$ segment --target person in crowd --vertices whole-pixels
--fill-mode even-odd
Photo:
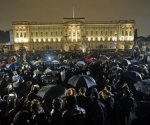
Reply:
[[[67,89],[67,95],[70,96],[77,96],[77,93],[75,89],[74,88],[71,88]]]
[[[26,98],[26,100],[32,101],[33,99],[37,99],[39,97],[36,95],[40,88],[39,85],[33,85],[32,84],[31,89],[29,93]]]
[[[131,92],[127,89],[126,89],[123,94],[123,95],[120,100],[120,105],[121,111],[120,116],[121,114],[121,123],[122,125],[126,125],[128,123],[129,119],[129,117],[130,113],[134,106],[134,101],[135,101],[133,97]]]
[[[84,125],[85,123],[86,116],[86,112],[85,109],[82,108],[78,106],[77,101],[75,96],[68,96],[67,98],[66,96],[65,103],[65,107],[63,111],[62,112],[62,120],[61,118],[62,122],[62,125]]]
[[[61,108],[61,99],[57,98],[53,100],[52,103],[52,109],[50,113],[50,123],[53,125],[60,125],[61,123],[61,113],[62,115]]]
[[[105,88],[99,93],[101,98],[100,98],[102,103],[105,105],[106,111],[106,125],[112,125],[113,123],[112,124],[113,120],[112,118],[114,111],[114,102],[115,104],[114,100],[114,96],[111,92],[111,88],[108,84],[106,87],[105,85]]]
[[[89,123],[93,125],[104,125],[105,123],[106,112],[105,105],[100,101],[100,97],[96,88],[94,88],[91,90],[90,101],[90,106],[88,114],[88,121],[87,119],[88,123]]]

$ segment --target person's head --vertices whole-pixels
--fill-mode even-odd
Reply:
[[[36,99],[35,99],[31,102],[31,106],[30,107],[32,112],[38,112],[41,106],[41,103]]]
[[[67,89],[67,95],[70,96],[76,96],[77,94],[76,90],[74,88],[71,88]]]
[[[38,92],[40,88],[39,85],[32,85],[31,88],[31,92],[36,93]]]
[[[52,104],[52,108],[55,109],[60,109],[61,105],[61,100],[58,98],[54,99],[53,98]]]
[[[99,97],[99,96],[98,92],[96,88],[92,88],[90,96],[91,98],[98,99]]]
[[[17,94],[14,92],[13,92],[9,94],[7,100],[9,107],[14,108],[16,104],[17,98]]]
[[[21,111],[17,112],[13,120],[13,125],[27,125],[29,122],[30,117],[30,113],[26,110]]]
[[[85,87],[81,87],[79,90],[79,95],[84,95],[85,97],[86,93],[86,88]]]

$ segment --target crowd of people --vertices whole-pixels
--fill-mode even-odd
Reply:
[[[8,67],[8,69],[0,73],[1,77],[0,82],[0,125],[149,125],[150,123],[150,103],[149,96],[137,91],[134,86],[134,83],[137,82],[136,78],[132,78],[126,74],[132,69],[132,63],[129,63],[128,60],[121,60],[121,56],[119,61],[115,60],[119,57],[113,54],[113,58],[106,58],[106,56],[100,56],[96,53],[94,57],[86,57],[82,54],[73,53],[69,54],[68,53],[64,53],[54,58],[58,61],[56,64],[52,62],[54,59],[50,59],[48,63],[42,60],[37,55],[33,55],[36,57],[34,63],[30,65],[31,60],[30,59],[31,55],[27,55],[30,57],[25,57],[26,60],[23,60],[20,65],[15,65]],[[42,87],[52,85],[61,86],[65,88],[64,94],[55,98],[51,99],[50,101],[46,102],[45,98],[40,97],[38,94]],[[72,86],[68,84],[68,80],[74,75],[85,75],[91,77],[95,80],[96,85],[91,87],[86,86],[87,83],[82,84],[83,80],[79,80],[78,87]],[[147,70],[140,70],[138,73],[140,74],[142,79],[149,79],[150,75],[147,68]],[[20,63],[18,57],[12,58],[10,63]]]

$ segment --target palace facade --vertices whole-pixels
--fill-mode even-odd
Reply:
[[[17,50],[21,47],[19,46],[23,46],[25,47],[27,51],[50,50],[60,50],[69,51],[82,50],[83,52],[89,50],[99,50],[110,49],[119,50],[132,49],[132,48],[134,44],[134,39],[135,21],[133,20],[125,20],[102,22],[86,22],[84,18],[64,18],[62,22],[60,23],[48,23],[26,22],[15,22],[12,24],[13,30],[14,45],[14,49]]]

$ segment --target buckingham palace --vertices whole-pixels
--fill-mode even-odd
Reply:
[[[107,21],[86,21],[85,18],[64,18],[62,22],[27,22],[29,21],[13,22],[12,24],[13,34],[14,44],[14,48],[15,50],[19,50],[20,46],[21,46],[25,47],[27,51],[31,51],[36,50],[34,51],[47,50],[54,50],[71,51],[75,51],[82,50],[80,51],[95,50],[128,50],[133,48],[134,42],[135,21],[133,20],[129,20]]]

